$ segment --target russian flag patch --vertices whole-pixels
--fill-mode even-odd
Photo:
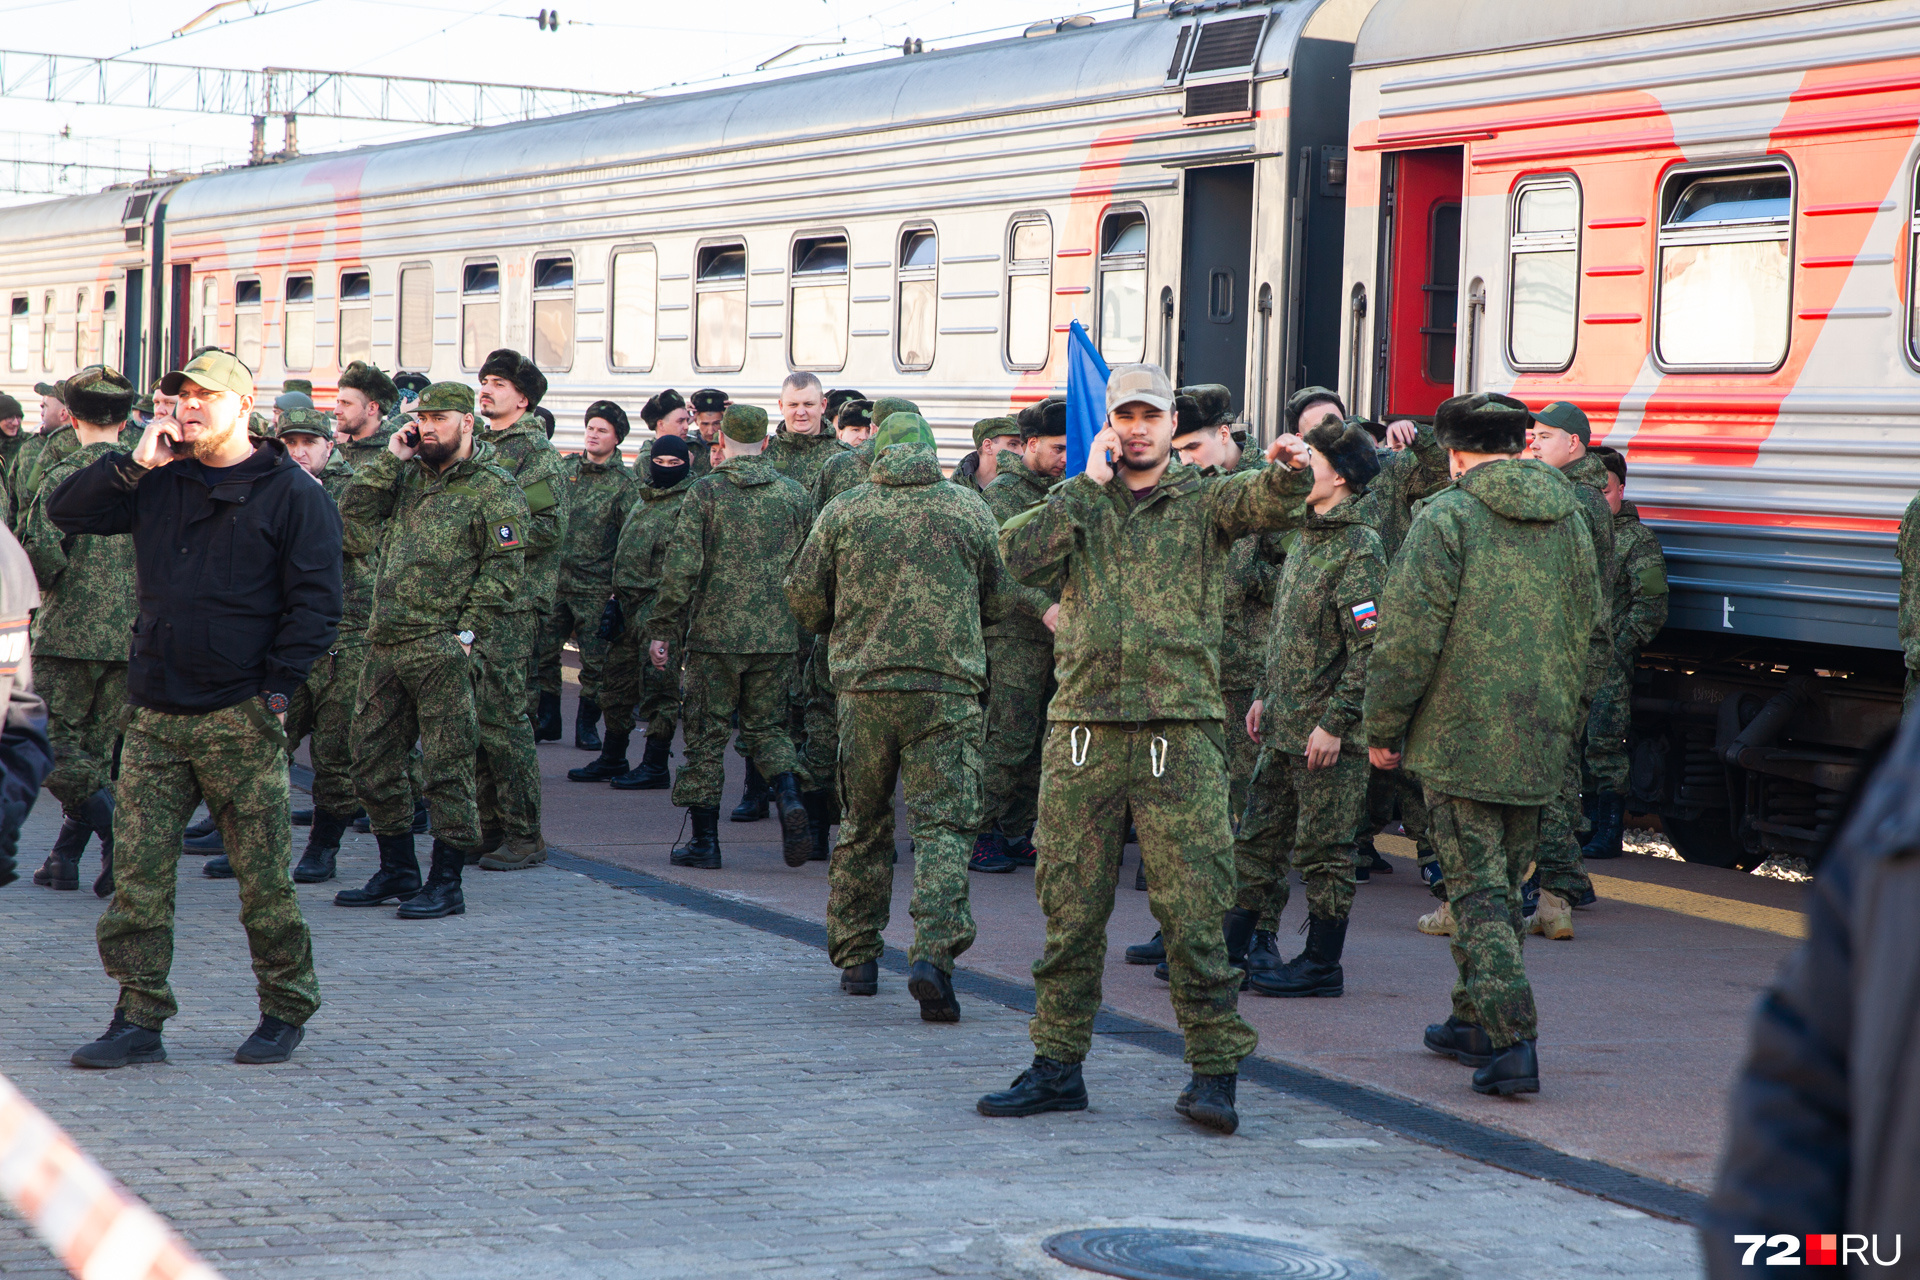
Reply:
[[[1370,600],[1353,606],[1351,612],[1358,631],[1365,633],[1375,630],[1378,624],[1378,613],[1374,602]]]

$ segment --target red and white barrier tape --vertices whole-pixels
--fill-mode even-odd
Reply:
[[[0,1191],[76,1278],[83,1280],[219,1280],[218,1274],[201,1261],[153,1211],[121,1188],[50,1119],[22,1095],[4,1076],[0,1076]]]

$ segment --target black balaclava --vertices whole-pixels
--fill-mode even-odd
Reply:
[[[658,436],[652,443],[649,458],[650,483],[657,489],[667,489],[687,478],[691,471],[688,449],[683,438],[676,436]],[[663,456],[681,459],[681,466],[661,467],[660,460]]]

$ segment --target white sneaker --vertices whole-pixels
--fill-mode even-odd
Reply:
[[[1571,940],[1574,936],[1572,910],[1567,901],[1551,891],[1542,889],[1539,894],[1537,907],[1533,915],[1529,918],[1528,933],[1542,935],[1551,940]]]
[[[1444,902],[1434,911],[1418,918],[1416,927],[1421,933],[1436,936],[1451,936],[1455,931],[1455,921],[1449,903]]]

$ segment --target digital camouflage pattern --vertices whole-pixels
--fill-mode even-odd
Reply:
[[[40,586],[41,606],[35,615],[31,635],[35,658],[53,657],[125,664],[128,660],[131,631],[139,612],[135,591],[135,556],[132,535],[64,535],[47,516],[44,503],[36,497],[18,524],[19,539],[32,564]],[[118,448],[111,444],[95,444],[65,454],[48,466],[40,488],[47,493],[72,474]]]
[[[338,643],[332,651],[317,658],[287,714],[287,733],[290,749],[306,737],[313,776],[310,792],[317,810],[340,816],[352,815],[358,803],[353,773],[352,728],[368,646],[364,642]]]
[[[1592,554],[1570,482],[1543,462],[1508,458],[1480,465],[1421,507],[1387,579],[1370,661],[1363,712],[1366,745],[1405,751],[1404,765],[1432,791],[1502,805],[1541,806],[1556,793],[1583,704],[1610,660],[1610,644]]]
[[[1324,919],[1345,919],[1349,913],[1355,889],[1354,835],[1365,808],[1368,768],[1364,747],[1345,745],[1335,764],[1320,770],[1308,770],[1304,754],[1281,751],[1269,744],[1262,747],[1249,788],[1249,797],[1235,841],[1235,905],[1259,913],[1261,929],[1275,929],[1290,899],[1289,870],[1298,870],[1306,888],[1309,914]]]
[[[1000,533],[1003,558],[1016,579],[1029,586],[1043,586],[1065,575],[1054,643],[1058,689],[1048,708],[1051,721],[1204,720],[1218,726],[1226,713],[1218,682],[1226,560],[1234,540],[1252,533],[1284,530],[1299,524],[1311,472],[1274,466],[1210,479],[1195,468],[1174,460],[1151,492],[1134,502],[1119,476],[1104,486],[1083,473],[1051,488],[1045,502],[1007,522]]]
[[[687,490],[662,566],[654,604],[640,624],[647,640],[676,641],[683,636],[689,652],[792,655],[799,647],[798,631],[781,585],[806,538],[813,511],[805,490],[755,456],[728,457],[706,477],[679,485]],[[791,681],[793,660],[788,658],[782,689]]]
[[[827,917],[829,959],[841,969],[880,957],[885,947],[881,935],[889,920],[896,844],[894,797],[897,783],[904,787],[913,852],[913,890],[908,912],[915,923],[909,961],[928,960],[948,974],[977,936],[970,909],[967,865],[976,828],[980,825],[981,713],[977,696],[942,692],[847,692],[838,696],[838,741],[843,745],[837,788],[842,805],[841,832],[830,863]]]
[[[634,499],[635,477],[622,463],[617,452],[605,464],[593,462],[581,453],[563,458],[563,473],[567,490],[568,530],[559,590],[571,596],[599,595],[603,600],[612,588],[615,556],[622,528]]]
[[[356,470],[377,457],[388,453],[388,443],[394,431],[407,423],[406,415],[392,415],[378,423],[366,437],[359,439],[350,438],[343,433],[336,437],[335,454]]]
[[[10,499],[16,522],[30,510],[34,500],[46,487],[46,479],[59,461],[80,451],[81,446],[75,429],[70,423],[28,438],[21,446],[10,474]],[[120,431],[116,445],[102,447],[130,453],[144,434],[144,429],[129,421]]]
[[[1053,634],[1042,621],[1045,610],[1059,600],[1058,576],[1046,587],[1031,587],[1008,580],[1015,604],[999,622],[985,629],[990,684],[985,738],[982,831],[997,826],[1005,834],[1020,838],[1032,830],[1037,820],[1040,750],[1048,702],[1054,691]],[[998,474],[981,495],[996,522],[1003,523],[1044,500],[1054,481],[1030,470],[1019,452],[1003,452]]]
[[[452,847],[471,852],[482,847],[476,795],[476,755],[479,745],[472,664],[452,634],[438,632],[393,643],[376,643],[346,651],[332,660],[354,654],[360,663],[357,709],[351,724],[351,747],[357,796],[376,834],[399,835],[410,831],[413,818],[413,785],[409,778],[410,750],[417,740],[423,748],[417,767],[433,833]],[[315,806],[327,809],[316,790]],[[329,812],[352,812],[350,804]]]
[[[996,526],[1002,525],[1045,500],[1055,481],[1029,470],[1018,451],[1003,454],[998,475],[980,494]],[[1029,586],[1009,580],[1009,588],[1014,605],[1000,622],[990,625],[985,634],[990,638],[1003,637],[1022,639],[1044,645],[1051,652],[1054,634],[1043,623],[1044,612],[1059,601],[1061,578],[1056,574],[1045,586]]]
[[[1245,731],[1245,718],[1264,669],[1268,620],[1280,566],[1295,533],[1259,533],[1236,540],[1229,553],[1226,569],[1220,674],[1225,711],[1224,724],[1228,745],[1230,814],[1237,819],[1247,804],[1249,786],[1259,749]],[[1259,450],[1244,447],[1235,470],[1254,470],[1268,465]]]
[[[652,609],[666,555],[684,499],[692,482],[690,478],[664,490],[636,481],[633,500],[618,537],[613,584],[626,624],[610,655],[602,703],[609,724],[629,724],[635,715],[647,724],[647,736],[671,740],[679,717],[683,637],[671,638],[667,669],[654,668],[646,653],[642,624]]]
[[[112,662],[34,654],[33,689],[47,705],[47,736],[53,753],[54,767],[43,784],[60,804],[65,816],[77,819],[87,799],[110,783],[114,752],[127,711],[127,661]]]
[[[810,492],[813,509],[816,516],[831,500],[847,490],[866,482],[873,459],[874,442],[870,439],[860,445],[830,457],[815,477]]]
[[[1385,553],[1359,499],[1348,499],[1324,513],[1307,512],[1276,585],[1269,624],[1266,665],[1256,693],[1264,702],[1260,728],[1266,750],[1304,756],[1309,735],[1316,726],[1365,752],[1359,733],[1370,652],[1382,618],[1380,601],[1387,574]]]
[[[1396,452],[1383,448],[1379,452],[1381,468],[1360,501],[1367,504],[1369,520],[1380,538],[1389,563],[1395,559],[1412,521],[1415,504],[1447,487],[1451,482],[1447,450],[1438,444],[1430,425],[1419,425],[1414,441],[1406,449]]]
[[[98,947],[107,974],[121,985],[118,1008],[135,1024],[157,1030],[179,1009],[168,981],[174,950],[174,899],[184,831],[194,810],[204,798],[219,829],[238,882],[241,920],[247,934],[262,1014],[301,1026],[321,1007],[310,938],[290,877],[289,779],[283,732],[261,702],[254,700],[202,715],[171,715],[144,708],[130,709],[116,790],[114,896],[96,924]]]
[[[486,638],[476,639],[470,659],[479,751],[474,782],[484,851],[495,849],[495,834],[517,855],[545,847],[540,827],[542,791],[533,722],[528,713],[528,656],[533,652],[541,615],[521,611],[503,614]]]
[[[1149,905],[1164,937],[1170,970],[1172,1006],[1185,1040],[1185,1059],[1197,1074],[1230,1074],[1257,1045],[1258,1036],[1236,1012],[1241,973],[1228,964],[1220,920],[1233,901],[1232,837],[1228,824],[1224,753],[1217,721],[1159,720],[1137,725],[1062,721],[1056,714],[1043,746],[1035,887],[1047,920],[1044,956],[1033,965],[1037,1009],[1029,1030],[1037,1054],[1072,1064],[1086,1058],[1101,1000],[1107,936],[1129,813],[1138,831],[1147,876]]]
[[[547,437],[541,420],[529,411],[506,430],[495,431],[482,419],[475,419],[475,440],[492,444],[497,465],[516,480],[528,510],[521,539],[524,550],[524,573],[505,612],[546,614],[556,598],[568,537],[568,484],[563,468],[563,458]],[[531,657],[533,632],[529,633],[527,658]]]
[[[1486,802],[1442,793],[1430,787],[1427,792],[1432,836],[1455,921],[1449,946],[1458,972],[1452,996],[1454,1017],[1484,1029],[1497,1049],[1537,1036],[1537,1011],[1521,953],[1525,927],[1519,886],[1538,843],[1539,807]]]
[[[1594,788],[1621,794],[1627,793],[1630,765],[1626,744],[1630,727],[1633,673],[1638,653],[1667,622],[1669,597],[1664,557],[1656,536],[1639,519],[1636,506],[1624,499],[1614,518],[1616,564],[1612,595],[1613,661],[1595,696],[1587,720],[1586,765]]]
[[[787,726],[788,695],[793,661],[791,653],[726,653],[695,649],[685,656],[685,693],[682,708],[685,759],[672,788],[672,803],[682,807],[718,806],[724,781],[724,750],[737,713],[741,749],[768,780],[796,769],[796,758]]]
[[[760,458],[777,472],[799,484],[802,490],[809,493],[823,468],[834,458],[846,452],[848,448],[824,425],[819,433],[812,435],[800,435],[781,428],[769,440]]]

